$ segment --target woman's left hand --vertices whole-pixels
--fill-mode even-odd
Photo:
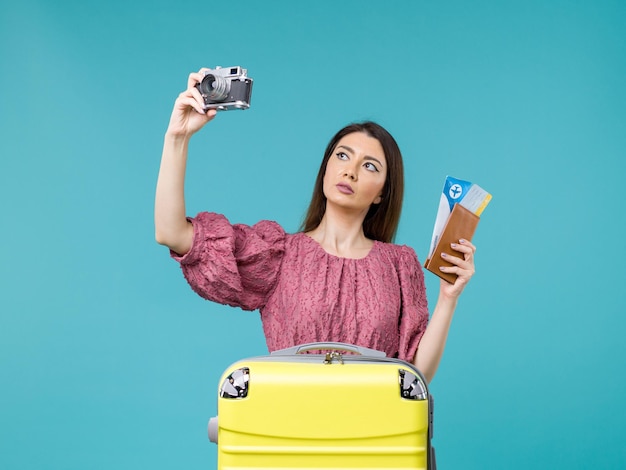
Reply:
[[[443,259],[454,265],[442,268],[442,272],[457,274],[457,279],[453,285],[442,279],[440,287],[440,294],[453,298],[457,298],[475,273],[475,267],[474,260],[476,248],[471,242],[462,239],[457,243],[451,245],[451,248],[462,254],[461,258],[453,256],[442,254]]]

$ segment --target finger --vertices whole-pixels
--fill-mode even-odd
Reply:
[[[204,104],[204,99],[202,95],[198,89],[194,86],[195,87],[191,87],[188,91],[201,106],[205,105]]]
[[[466,256],[470,256],[470,259],[462,258],[444,253],[442,253],[441,256],[446,262],[453,266],[443,266],[448,269],[441,271],[446,272],[456,273],[454,274],[461,275],[471,277],[475,271],[475,267],[474,262],[470,255],[464,255]]]
[[[195,85],[201,82],[205,75],[205,71],[211,70],[207,68],[202,68],[197,72],[193,72],[189,74],[187,88],[191,88],[196,86]]]
[[[464,268],[468,267],[471,263],[467,260],[458,256],[453,255],[443,252],[442,251],[441,256],[446,262],[451,264],[455,266],[460,266]]]
[[[205,102],[203,97],[199,90],[195,87],[191,87],[180,94],[186,96],[184,97],[189,97],[193,99],[197,102],[198,106],[194,106],[195,109],[202,114],[207,114],[205,113],[209,111],[205,107]]]
[[[464,255],[465,260],[470,261],[473,263],[474,256],[476,251],[476,246],[474,245],[469,241],[465,239],[462,239],[459,241],[461,245],[465,247],[469,247],[472,251],[469,253],[465,253],[465,257]]]
[[[458,243],[451,243],[450,246],[453,250],[462,254],[474,253],[471,247]]]
[[[202,104],[187,90],[179,95],[177,100],[177,104],[180,109],[184,109],[188,107],[192,108],[201,114],[206,114]]]
[[[462,253],[474,252],[476,251],[476,247],[470,242],[464,239],[460,239],[458,243],[451,243],[451,246],[457,251],[464,252]]]
[[[468,282],[471,278],[474,275],[475,271],[472,266],[465,268],[461,266],[457,265],[451,266],[441,266],[440,269],[443,273],[457,274],[458,278],[463,280],[463,282]]]
[[[469,247],[474,253],[476,250],[476,246],[474,245],[469,241],[465,239],[460,239],[459,242],[460,245],[465,247]]]
[[[463,254],[463,258],[466,260],[471,260],[474,256],[476,248],[472,243],[462,238],[457,245],[457,243],[451,243],[451,248],[456,251]]]

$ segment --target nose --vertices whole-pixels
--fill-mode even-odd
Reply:
[[[354,181],[356,181],[358,177],[357,174],[356,170],[351,166],[348,166],[344,171],[344,176],[345,176]]]

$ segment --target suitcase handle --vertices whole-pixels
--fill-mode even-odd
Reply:
[[[288,355],[295,355],[305,351],[325,349],[347,351],[365,356],[374,357],[386,357],[386,353],[382,351],[351,344],[338,342],[315,342],[295,346],[275,351],[270,354],[273,355],[279,356]]]

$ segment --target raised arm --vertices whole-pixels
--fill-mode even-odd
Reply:
[[[155,205],[155,237],[157,242],[168,247],[175,252],[182,255],[189,251],[192,243],[193,231],[191,224],[187,221],[184,196],[184,183],[189,142],[192,135],[199,130],[216,115],[216,110],[203,111],[203,100],[195,85],[201,81],[205,68],[189,75],[187,89],[179,95],[175,102],[168,127],[165,135],[162,155],[156,190]]]
[[[474,259],[476,248],[470,241],[462,240],[451,248],[463,254],[463,259],[447,255],[446,259],[454,266],[441,268],[446,272],[458,274],[457,279],[453,285],[443,280],[440,281],[440,287],[439,296],[427,328],[420,342],[414,361],[415,365],[425,376],[429,382],[433,379],[442,357],[450,327],[459,296],[475,272]]]

